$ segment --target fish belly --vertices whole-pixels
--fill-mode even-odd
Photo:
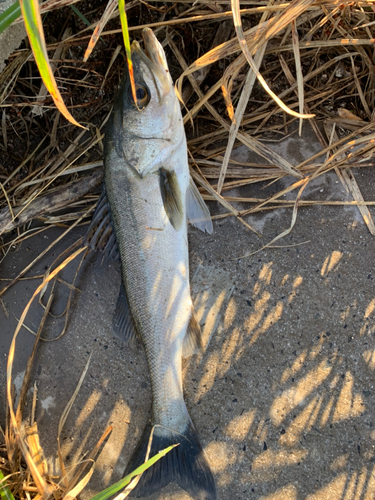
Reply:
[[[122,264],[122,277],[132,315],[138,332],[141,336],[145,347],[150,372],[153,395],[153,423],[165,426],[179,431],[185,428],[188,417],[183,397],[181,364],[182,360],[182,343],[186,333],[192,309],[189,283],[187,223],[182,224],[181,230],[177,231],[172,227],[165,212],[160,191],[159,173],[150,173],[142,179],[118,157],[113,150],[109,161],[111,168],[105,171],[105,183]],[[177,172],[185,206],[186,191],[189,179],[188,172]]]

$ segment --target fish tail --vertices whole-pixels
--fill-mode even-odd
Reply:
[[[144,472],[135,488],[131,493],[129,497],[138,498],[147,497],[163,488],[172,482],[177,484],[197,500],[216,500],[216,490],[214,478],[198,437],[197,431],[189,418],[185,431],[181,433],[159,425],[155,425],[149,457],[153,456],[160,451],[174,444],[179,444]],[[148,424],[132,457],[125,471],[125,476],[144,463],[152,428],[151,424]]]

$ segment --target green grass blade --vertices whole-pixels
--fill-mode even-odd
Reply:
[[[98,494],[91,498],[91,500],[106,500],[113,495],[117,493],[128,485],[132,478],[142,473],[164,456],[175,447],[178,445],[172,445],[156,454],[156,455],[143,464],[134,471],[116,483],[115,483]]]
[[[131,58],[131,51],[129,34],[128,27],[127,18],[125,8],[125,0],[118,0],[120,16],[123,36],[128,66],[132,95],[134,103],[137,103],[135,84],[134,79],[134,75],[133,66]]]
[[[88,21],[88,20],[74,5],[70,5],[70,7],[73,11],[82,21],[86,26],[90,27],[91,25],[90,21]]]
[[[0,468],[0,494],[1,500],[15,500],[14,497],[9,488],[7,485],[6,481],[4,481],[4,476]]]
[[[21,10],[19,0],[16,0],[13,4],[0,14],[0,33],[1,33],[9,26],[20,16],[21,16]]]
[[[83,128],[72,116],[66,107],[59,91],[51,68],[49,62],[45,41],[43,28],[39,8],[38,0],[20,0],[20,3],[25,26],[39,72],[46,87],[50,93],[53,99],[55,104],[64,117],[72,123]]]

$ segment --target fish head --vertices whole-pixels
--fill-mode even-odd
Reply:
[[[137,102],[135,103],[133,98],[128,68],[125,72],[114,106],[109,140],[114,146],[118,155],[125,158],[127,164],[132,168],[142,177],[158,170],[180,143],[184,133],[183,123],[179,103],[169,71],[164,51],[151,29],[144,29],[143,35],[145,50],[142,49],[137,41],[132,42],[131,50]]]

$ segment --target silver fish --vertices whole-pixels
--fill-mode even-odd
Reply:
[[[138,497],[148,496],[171,482],[177,483],[196,499],[209,500],[217,499],[213,476],[184,402],[182,383],[182,356],[188,356],[202,348],[201,331],[194,314],[190,292],[187,229],[188,220],[203,231],[212,232],[212,222],[207,208],[189,173],[186,140],[180,108],[166,60],[164,50],[150,29],[144,29],[143,34],[145,53],[135,40],[132,45],[132,56],[136,86],[137,104],[133,101],[127,69],[124,75],[106,132],[104,157],[105,173],[105,188],[86,238],[93,247],[103,248],[112,255],[119,253],[122,270],[122,286],[114,318],[114,331],[125,340],[130,340],[135,333],[141,337],[146,351],[152,386],[152,416],[125,472],[131,472],[144,461],[152,427],[153,435],[150,457],[171,444],[180,444],[144,473],[131,495]]]

